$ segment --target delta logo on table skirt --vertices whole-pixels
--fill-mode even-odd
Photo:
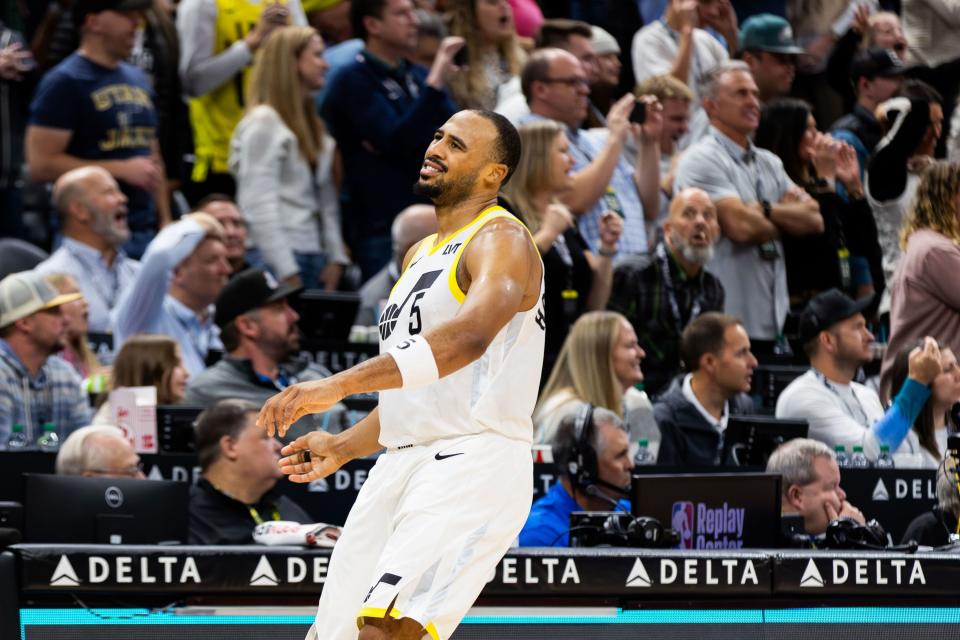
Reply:
[[[725,501],[718,505],[714,505],[703,502],[679,501],[672,504],[671,527],[680,534],[679,549],[738,549],[744,546],[743,540],[746,509],[731,506]]]

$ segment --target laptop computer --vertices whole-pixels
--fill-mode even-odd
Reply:
[[[774,548],[779,547],[781,498],[781,477],[777,474],[755,473],[721,474],[634,475],[632,483],[632,511],[634,516],[655,517],[666,527],[675,529],[680,535],[679,549],[711,549]]]

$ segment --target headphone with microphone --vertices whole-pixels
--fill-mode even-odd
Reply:
[[[592,441],[594,404],[587,402],[578,412],[574,424],[574,436],[567,465],[567,472],[573,487],[584,488],[593,484],[598,480],[598,457]]]
[[[656,519],[651,517],[635,517],[620,506],[617,501],[601,492],[596,484],[626,495],[627,491],[599,478],[598,454],[593,444],[594,416],[594,404],[587,402],[578,412],[574,421],[573,438],[566,470],[574,489],[579,488],[589,495],[607,502],[620,511],[612,512],[597,529],[584,535],[581,544],[585,546],[611,545],[641,548],[663,548],[677,545],[680,540],[679,532],[666,528]]]

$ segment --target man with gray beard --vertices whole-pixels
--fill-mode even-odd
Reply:
[[[131,237],[127,221],[127,198],[109,172],[97,166],[85,166],[63,173],[54,185],[53,200],[58,212],[63,242],[57,250],[35,269],[42,274],[64,273],[73,277],[89,306],[89,331],[94,332],[112,332],[110,313],[123,292],[134,280],[141,265],[126,255],[120,247]]]
[[[664,391],[674,377],[681,372],[680,341],[684,329],[692,319],[707,311],[722,311],[724,304],[724,290],[719,280],[703,267],[712,258],[714,246],[720,233],[716,209],[706,192],[698,188],[688,188],[678,193],[672,201],[668,216],[663,224],[664,240],[658,244],[651,255],[632,257],[618,264],[614,272],[612,289],[608,308],[622,313],[632,324],[641,346],[647,355],[644,362],[645,390],[652,397]]]

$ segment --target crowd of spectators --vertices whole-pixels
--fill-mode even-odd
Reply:
[[[138,465],[116,436],[109,392],[126,387],[155,386],[157,402],[208,409],[196,427],[204,478],[194,492],[206,511],[235,511],[243,530],[254,511],[285,509],[270,496],[276,450],[247,427],[251,413],[278,389],[330,375],[302,343],[292,299],[304,289],[359,291],[358,326],[374,327],[411,245],[437,231],[432,207],[411,189],[433,131],[460,108],[497,110],[517,126],[524,146],[521,160],[500,201],[528,227],[545,265],[546,351],[532,439],[564,455],[579,412],[591,407],[603,482],[622,486],[642,440],[661,465],[718,465],[728,417],[757,411],[750,396],[754,373],[767,364],[810,366],[776,398],[776,417],[807,420],[811,439],[770,460],[784,476],[784,505],[820,519],[823,499],[810,511],[812,483],[835,484],[834,446],[861,446],[872,461],[887,447],[904,466],[940,467],[960,394],[960,300],[952,275],[960,271],[960,12],[952,0],[885,2],[765,3],[766,13],[738,0],[539,2],[532,0],[332,0],[316,11],[296,0],[256,3],[239,0],[37,0],[0,13],[0,255],[0,450],[21,424],[30,450],[49,422],[63,441],[63,472],[84,476]],[[576,505],[608,508],[566,476],[532,520],[562,519]],[[340,404],[323,415],[303,417],[291,433],[348,428],[347,408]],[[197,511],[198,541],[229,541],[233,526]],[[831,485],[830,513],[845,510],[841,489]],[[550,538],[549,527],[527,539]]]

